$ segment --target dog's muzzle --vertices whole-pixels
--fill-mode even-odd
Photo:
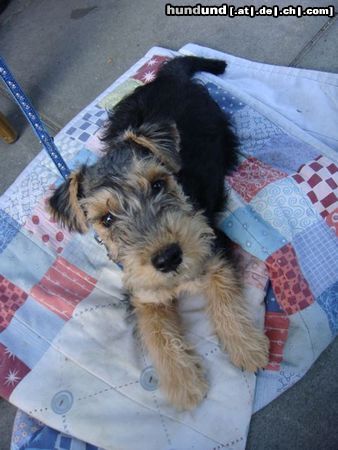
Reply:
[[[153,265],[158,271],[166,273],[170,272],[175,271],[182,262],[182,251],[180,247],[176,242],[162,249],[158,252],[152,257],[151,261]]]

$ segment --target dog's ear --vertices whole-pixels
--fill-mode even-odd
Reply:
[[[49,210],[53,218],[71,231],[77,231],[84,234],[88,229],[85,214],[80,205],[79,202],[82,196],[82,190],[81,185],[83,178],[85,167],[82,167],[79,171],[73,172],[65,182],[56,189],[49,201]]]
[[[152,124],[145,123],[136,129],[128,129],[123,136],[124,140],[131,140],[149,150],[165,165],[173,172],[176,173],[181,169],[181,159],[179,154],[180,148],[180,138],[178,130],[175,124],[171,122],[161,122]]]

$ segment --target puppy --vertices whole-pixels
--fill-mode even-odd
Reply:
[[[172,405],[183,410],[194,408],[206,395],[207,385],[199,359],[184,338],[177,311],[177,299],[182,292],[204,293],[207,301],[207,309],[222,348],[227,351],[233,364],[248,371],[254,371],[267,365],[268,340],[252,323],[244,305],[240,280],[229,255],[226,236],[216,228],[216,215],[223,208],[225,200],[224,177],[233,170],[237,162],[235,137],[224,114],[202,85],[190,79],[198,70],[218,74],[224,73],[226,62],[193,57],[179,57],[164,64],[153,82],[138,88],[118,104],[110,114],[103,138],[106,145],[106,153],[95,165],[82,167],[71,174],[67,181],[56,190],[49,202],[54,217],[67,228],[84,234],[91,225],[106,246],[110,258],[123,264],[123,280],[136,314],[139,332],[157,370],[161,387]]]

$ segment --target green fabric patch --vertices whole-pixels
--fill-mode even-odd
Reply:
[[[129,78],[121,84],[112,92],[102,99],[98,104],[102,108],[110,110],[111,109],[126,96],[132,92],[133,92],[135,88],[143,84],[143,83],[135,79]]]

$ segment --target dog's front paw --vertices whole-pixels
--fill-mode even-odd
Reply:
[[[182,367],[176,367],[171,373],[171,377],[164,380],[160,381],[162,387],[166,393],[170,404],[179,410],[189,410],[193,409],[199,405],[205,397],[208,390],[208,386],[201,369],[199,365],[195,364],[188,364]]]
[[[263,333],[253,328],[249,335],[235,343],[228,349],[230,358],[234,365],[247,371],[254,372],[267,366],[269,357],[269,339]]]

